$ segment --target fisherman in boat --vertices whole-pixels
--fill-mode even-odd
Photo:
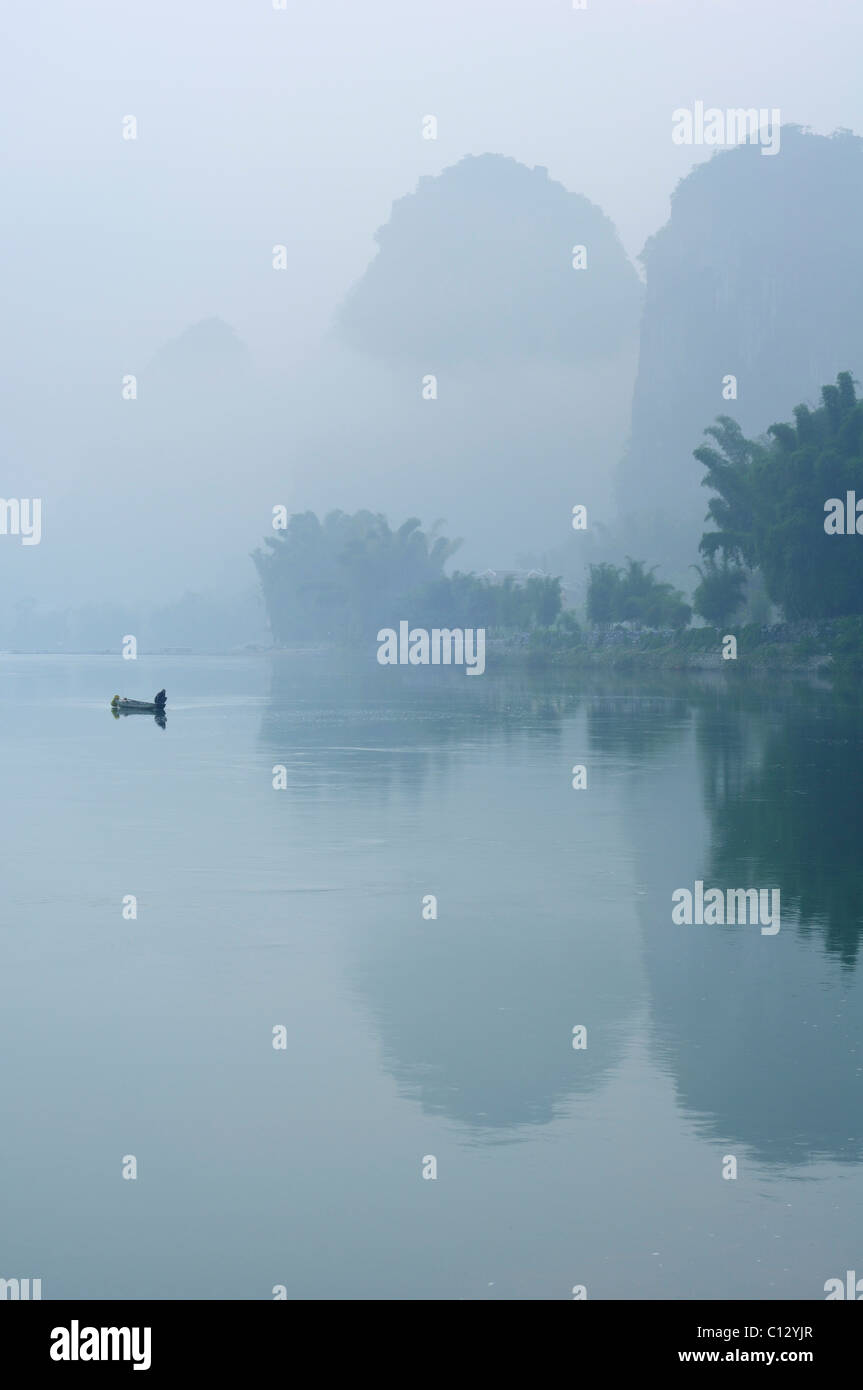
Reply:
[[[154,703],[158,711],[164,711],[166,704],[166,691],[163,689],[154,696]]]

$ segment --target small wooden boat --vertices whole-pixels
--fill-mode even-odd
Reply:
[[[112,698],[111,705],[112,710],[116,712],[140,712],[155,713],[160,712],[164,713],[165,707],[164,703],[137,701],[116,695]]]

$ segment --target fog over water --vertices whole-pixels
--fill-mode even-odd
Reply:
[[[4,19],[0,380],[0,708],[5,910],[0,933],[0,1259],[0,1282],[40,1278],[45,1299],[824,1300],[826,1282],[860,1268],[863,881],[858,834],[863,653],[863,261],[863,10],[851,0],[587,0],[293,3],[276,0],[58,0],[16,8]],[[777,929],[704,917],[707,893],[774,895]],[[700,905],[694,921],[671,916],[681,893]]]
[[[20,813],[8,827],[0,1012],[4,1050],[20,1060],[4,1074],[4,1254],[10,1270],[40,1270],[46,1297],[265,1298],[281,1283],[293,1298],[567,1298],[578,1281],[596,1298],[820,1298],[827,1278],[855,1267],[856,1231],[847,1214],[861,1201],[860,868],[843,850],[826,767],[805,762],[800,785],[812,818],[795,830],[796,811],[768,790],[776,745],[795,734],[808,702],[755,693],[729,704],[715,685],[665,686],[436,672],[354,668],[350,687],[334,659],[283,656],[269,660],[163,658],[142,663],[142,681],[165,678],[177,697],[163,733],[149,717],[112,720],[102,698],[121,665],[119,658],[10,658],[2,678],[3,781]],[[670,925],[670,889],[698,878],[748,884],[752,856],[777,853],[767,817],[784,831],[770,877],[783,891],[783,927],[774,939],[747,925],[720,933]],[[817,862],[859,907],[841,925],[793,896],[805,836],[825,821]],[[807,706],[858,777],[857,708],[821,696]],[[744,785],[759,799],[762,837],[736,849],[727,845],[726,819]],[[589,799],[570,790],[573,749],[591,765]],[[438,890],[439,920],[423,921],[421,895]],[[138,1155],[138,1182],[120,1180],[120,1157]],[[137,895],[137,920],[123,921],[119,904],[127,892]],[[721,1159],[738,1155],[738,1182],[721,1181]],[[421,1181],[420,1157],[437,1157],[438,1182]],[[272,791],[273,764],[288,768],[287,791]],[[574,1025],[588,1028],[587,1050],[572,1049]],[[287,1028],[287,1050],[272,1050],[271,1029]]]

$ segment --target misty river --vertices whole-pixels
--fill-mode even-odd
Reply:
[[[0,736],[6,800],[0,940],[0,1156],[4,1274],[42,1279],[42,1298],[272,1299],[281,1285],[288,1298],[570,1299],[580,1285],[590,1298],[823,1299],[825,1282],[863,1265],[853,1213],[863,1203],[863,1051],[860,1047],[863,860],[855,827],[863,768],[860,700],[798,682],[591,675],[386,667],[333,654],[301,653],[239,657],[0,657]],[[673,923],[671,895],[697,885],[780,890],[782,929]],[[111,716],[112,694],[148,699],[163,685],[169,697],[164,730],[148,715]]]

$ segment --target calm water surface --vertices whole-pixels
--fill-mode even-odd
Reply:
[[[633,681],[355,666],[309,653],[271,658],[0,657],[0,750],[4,808],[0,983],[0,1277],[42,1278],[44,1298],[269,1298],[280,1283],[292,1298],[567,1299],[583,1283],[590,1298],[824,1298],[824,1280],[863,1268],[863,1057],[859,950],[863,913],[858,814],[863,742],[859,700],[797,686]],[[781,931],[672,925],[671,893],[699,879],[709,885],[781,889]],[[148,699],[161,684],[169,691],[167,729],[145,716],[114,719],[106,705],[114,691]],[[588,790],[572,790],[573,764],[587,767]],[[438,920],[423,920],[422,898],[437,895]],[[137,1181],[122,1180],[124,1155],[138,1159]],[[587,1027],[587,1050],[572,1049],[574,1026]],[[722,1179],[725,1155],[737,1157],[738,1179]],[[437,1180],[422,1179],[424,1157],[437,1158]],[[137,920],[122,917],[127,894],[137,896]],[[287,1049],[271,1046],[277,1025],[287,1029]],[[286,789],[273,789],[274,766],[286,768]]]

